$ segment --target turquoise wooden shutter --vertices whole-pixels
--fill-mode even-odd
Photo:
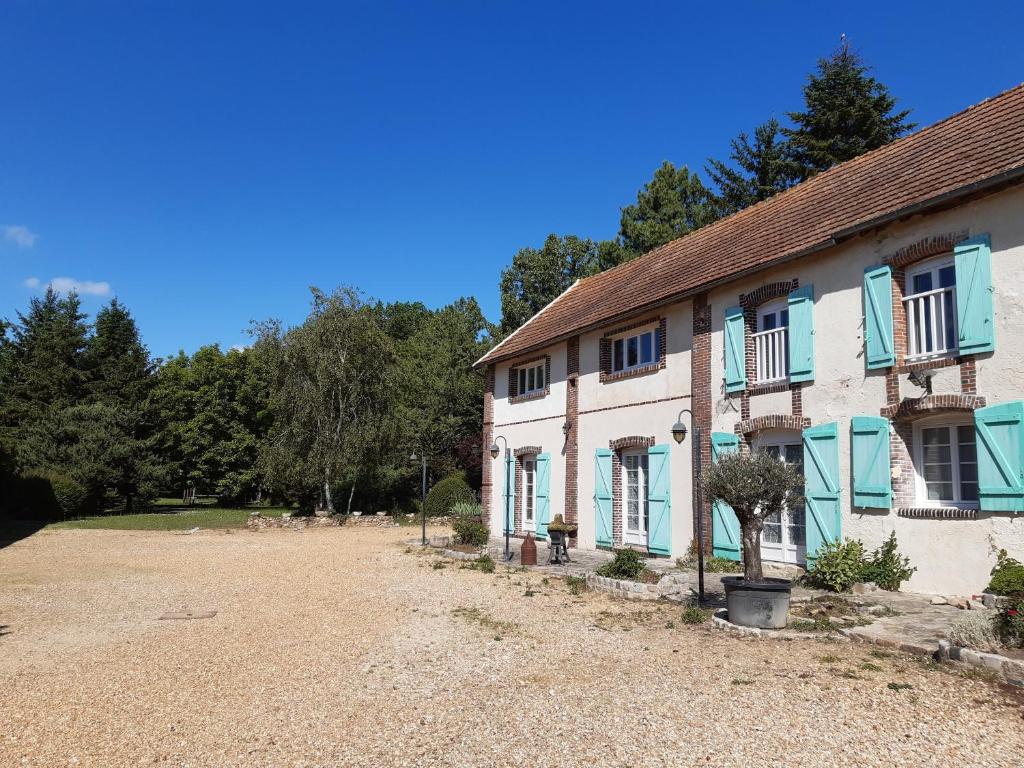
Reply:
[[[790,293],[788,297],[789,321],[789,354],[788,365],[790,382],[814,381],[814,329],[813,316],[814,294],[812,285],[805,285]]]
[[[745,362],[745,329],[744,316],[742,307],[732,307],[725,310],[724,344],[725,370],[725,387],[727,392],[743,391],[747,385]]]
[[[547,527],[550,520],[550,473],[551,457],[550,453],[541,453],[536,458],[536,532],[537,538],[547,538]]]
[[[885,265],[866,269],[864,276],[864,341],[867,368],[872,369],[888,367],[894,365],[896,360],[894,344],[893,326],[892,277],[891,267]]]
[[[515,457],[508,451],[505,458],[505,508],[503,511],[505,518],[503,532],[514,533],[514,507],[515,485]]]
[[[648,451],[648,550],[654,554],[669,555],[671,551],[671,479],[670,448],[669,444],[660,444],[651,447]]]
[[[858,507],[890,509],[892,504],[890,453],[890,429],[888,420],[880,417],[862,416],[853,416],[851,426],[851,444],[853,483],[853,504]]]
[[[837,424],[834,422],[808,428],[803,431],[806,527],[806,558],[811,562],[820,546],[828,541],[839,540],[841,533],[841,523],[838,438]]]
[[[1024,401],[1013,401],[975,410],[979,501],[981,510],[999,512],[1003,511],[1024,512]]]
[[[595,493],[594,498],[596,522],[595,529],[596,545],[612,547],[612,450],[600,448],[596,450],[595,463]]]
[[[990,352],[994,350],[994,329],[990,243],[988,235],[982,235],[960,243],[954,248],[957,313],[960,353]]]
[[[738,520],[731,506],[720,501],[712,503],[712,541],[713,555],[737,561],[741,560],[740,549],[741,536]],[[739,451],[739,439],[735,434],[716,432],[712,432],[711,439],[712,462],[716,461],[720,455]]]

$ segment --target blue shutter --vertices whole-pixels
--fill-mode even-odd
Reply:
[[[790,293],[788,297],[789,321],[789,352],[788,367],[790,382],[814,381],[814,329],[813,316],[814,294],[812,285],[805,285]]]
[[[885,265],[866,269],[864,276],[864,340],[867,369],[885,368],[894,365],[896,359],[894,345],[892,291],[892,274],[891,267]]]
[[[835,421],[806,429],[802,432],[804,455],[806,530],[806,558],[811,562],[822,543],[840,539],[841,533],[840,486],[838,440],[838,429]]]
[[[737,561],[740,560],[741,540],[739,523],[734,511],[730,505],[720,501],[712,503],[712,541],[713,555]],[[739,439],[735,434],[716,432],[712,432],[711,439],[712,462],[716,462],[720,455],[739,451]]]
[[[514,507],[515,485],[515,458],[511,452],[506,452],[505,463],[505,496],[504,523],[503,532],[514,533]]]
[[[732,307],[725,310],[724,342],[725,374],[725,388],[727,392],[743,391],[747,385],[745,355],[745,330],[744,315],[742,307]]]
[[[851,426],[851,443],[853,486],[853,503],[856,507],[890,509],[892,500],[890,456],[890,429],[888,420],[880,417],[862,416],[853,416]]]
[[[660,444],[651,447],[648,452],[648,475],[647,479],[648,489],[648,549],[652,554],[669,555],[671,551],[671,479],[670,448],[669,444]]]
[[[612,450],[600,448],[596,451],[595,462],[595,491],[594,498],[596,522],[595,527],[596,546],[612,546]]]
[[[982,235],[960,243],[954,248],[957,312],[959,339],[959,352],[968,354],[994,351],[993,291],[991,265],[990,243],[987,235]]]
[[[1024,512],[1024,401],[1013,401],[975,410],[979,501],[982,510],[997,512]]]
[[[547,527],[550,520],[550,473],[551,457],[550,453],[543,453],[536,456],[536,532],[537,538],[547,538]]]

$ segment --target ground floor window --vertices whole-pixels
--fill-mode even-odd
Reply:
[[[786,504],[782,512],[771,515],[765,519],[761,542],[763,559],[773,561],[797,564],[804,562],[806,555],[806,519],[805,508],[802,503]],[[796,435],[766,437],[757,441],[757,448],[766,452],[780,460],[795,467],[802,475],[803,469],[803,449],[801,439]]]
[[[647,480],[649,461],[647,452],[638,452],[634,453],[624,453],[622,457],[625,511],[623,536],[626,544],[647,545],[648,507]]]
[[[922,423],[915,428],[915,467],[917,475],[917,499],[919,504],[941,506],[976,506],[978,502],[978,479],[975,428],[969,420],[950,423]]]

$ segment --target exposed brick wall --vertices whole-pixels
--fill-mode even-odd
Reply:
[[[744,396],[757,384],[756,371],[756,357],[755,342],[753,336],[757,331],[757,312],[759,307],[767,302],[787,297],[793,291],[799,287],[799,280],[795,278],[788,282],[781,281],[767,284],[747,294],[740,294],[739,303],[743,310],[745,332],[744,336],[745,348],[745,373],[747,378],[748,386]],[[749,413],[749,401],[746,406]]]
[[[623,540],[623,516],[622,503],[623,499],[621,458],[619,452],[613,452],[612,457],[612,547],[621,547]]]
[[[914,504],[916,499],[916,478],[913,460],[913,424],[909,421],[900,421],[891,423],[893,428],[890,433],[890,454],[892,473],[893,506],[897,508],[908,507]]]
[[[960,394],[932,394],[917,398],[906,398],[896,405],[887,405],[880,410],[882,416],[891,419],[911,419],[915,417],[940,413],[947,411],[972,411],[986,406],[986,400],[984,396]]]
[[[900,384],[898,371],[890,367],[886,372],[886,401],[887,405],[897,405],[900,401]]]
[[[565,416],[568,426],[564,447],[565,463],[565,522],[570,523],[578,523],[578,426],[579,410],[578,383],[579,375],[579,337],[573,337],[567,341],[567,376]],[[571,537],[569,542],[570,546],[575,546],[577,538]]]
[[[655,443],[655,437],[635,436],[625,436],[609,441],[609,448],[614,451],[619,451],[634,448],[651,448]]]
[[[972,357],[963,360],[960,364],[960,370],[961,392],[964,394],[977,394],[977,381],[976,360]]]
[[[603,334],[599,344],[599,382],[607,383],[650,373],[663,369],[666,365],[667,351],[667,323],[665,317],[650,317],[616,328]],[[613,373],[612,344],[614,337],[651,324],[657,324],[660,330],[659,347],[659,358],[658,362],[621,372]]]
[[[791,396],[791,412],[794,417],[803,417],[802,400],[802,383],[797,383],[790,386]]]
[[[799,287],[799,280],[795,278],[791,281],[780,281],[764,285],[746,294],[741,294],[739,300],[740,305],[745,309],[749,307],[755,308],[769,301],[780,298],[784,298]]]
[[[893,316],[893,341],[896,366],[904,365],[907,346],[907,324],[905,308],[903,302],[906,276],[904,267],[893,267],[891,288]]]
[[[691,382],[692,392],[691,407],[694,423],[701,428],[701,443],[699,447],[702,467],[707,467],[711,460],[712,398],[711,375],[711,308],[708,303],[707,293],[694,296],[692,307],[692,318],[693,336],[691,358]],[[693,529],[696,538],[699,520],[703,523],[705,553],[711,553],[711,505],[705,501],[701,508],[695,503],[698,481],[693,484],[695,497],[690,503],[694,514]]]
[[[805,417],[785,414],[771,414],[741,421],[737,423],[735,430],[737,435],[745,436],[767,429],[777,429],[802,430],[811,425],[811,420]]]
[[[509,402],[513,404],[540,399],[550,394],[551,362],[550,355],[544,355],[533,359],[517,362],[514,366],[509,368],[508,374],[509,378],[508,395]],[[521,368],[536,366],[540,362],[544,362],[545,384],[544,389],[526,394],[520,395],[518,391],[518,372]]]
[[[485,373],[485,386],[483,412],[481,505],[483,522],[489,526],[491,518],[493,480],[493,464],[494,460],[490,455],[490,447],[494,438],[494,402],[495,366],[492,364],[487,366]]]
[[[517,459],[520,459],[527,456],[540,454],[544,450],[539,446],[524,446],[514,450],[514,454]]]

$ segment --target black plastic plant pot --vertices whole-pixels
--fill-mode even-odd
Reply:
[[[722,577],[726,596],[728,615],[728,621],[736,625],[769,629],[783,629],[787,624],[792,585],[790,580],[778,578],[766,578],[758,582],[747,582],[743,576]]]

